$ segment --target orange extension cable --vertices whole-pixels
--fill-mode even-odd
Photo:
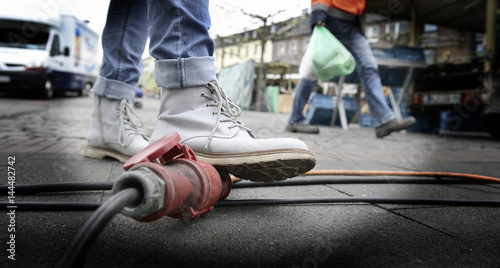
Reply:
[[[484,181],[500,183],[500,179],[498,178],[486,176],[471,174],[458,173],[442,172],[428,172],[406,171],[380,171],[366,170],[368,171],[360,170],[312,170],[303,174],[304,175],[327,175],[350,176],[407,176],[430,177],[440,177],[457,178],[479,180],[484,180]]]

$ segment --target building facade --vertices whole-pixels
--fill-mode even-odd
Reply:
[[[480,54],[484,40],[484,34],[463,31],[432,25],[427,24],[419,26],[419,46],[425,49],[427,64],[458,63],[463,63]],[[282,63],[289,66],[288,73],[297,73],[300,62],[310,40],[311,30],[309,24],[307,11],[300,16],[268,27],[267,31],[269,35],[266,40],[265,50],[263,59],[265,64],[274,63]],[[260,63],[262,42],[259,38],[257,29],[229,36],[216,38],[216,49],[214,55],[216,59],[216,68],[218,72],[221,68],[251,60]],[[365,19],[365,34],[372,48],[391,48],[395,45],[407,46],[410,41],[409,35],[410,21],[401,20],[385,21],[383,17],[372,14],[368,14]]]

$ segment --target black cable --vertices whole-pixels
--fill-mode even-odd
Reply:
[[[389,177],[385,178],[355,178],[351,177],[339,178],[323,178],[325,177],[317,178],[304,178],[295,178],[287,180],[271,182],[236,181],[232,186],[233,189],[240,188],[268,187],[277,186],[296,186],[309,185],[332,184],[370,184],[391,183],[414,184],[422,184],[426,183],[441,184],[448,184],[481,183],[477,181],[465,181],[462,179],[447,179],[425,178],[393,178]]]
[[[305,198],[283,199],[255,199],[233,200],[226,200],[218,201],[215,205],[215,207],[253,206],[258,205],[274,205],[295,204],[318,203],[354,203],[399,204],[424,205],[437,205],[460,206],[500,207],[500,200],[482,200],[460,199],[445,199],[423,198],[388,198],[380,197],[370,198],[360,197],[362,198],[354,197],[349,197],[347,198]]]
[[[94,202],[16,202],[12,204],[8,202],[0,202],[0,210],[17,209],[23,211],[93,211],[99,208],[102,203]]]
[[[53,183],[31,184],[27,184],[17,185],[16,183],[14,190],[16,195],[25,195],[42,193],[55,192],[85,191],[111,190],[113,186],[113,182],[63,182],[61,183]],[[0,195],[4,196],[8,195],[9,189],[9,185],[0,185]]]
[[[228,200],[218,201],[214,207],[233,207],[242,206],[265,205],[278,205],[295,204],[318,203],[349,203],[392,204],[427,205],[469,206],[496,207],[500,207],[500,200],[482,200],[460,199],[444,199],[422,198],[389,198],[381,197],[365,198],[350,197],[346,198],[305,198],[283,199],[254,199]],[[16,202],[17,209],[28,211],[91,211],[97,209],[101,203],[81,202]],[[8,210],[7,206],[12,205],[7,202],[0,202],[0,208],[3,210]]]
[[[281,181],[264,183],[260,182],[244,181],[239,181],[233,184],[233,188],[267,187],[276,186],[296,186],[305,185],[328,184],[362,184],[395,183],[403,183],[407,184],[414,183],[434,183],[443,184],[464,183],[464,180],[456,179],[415,178],[352,178],[354,177],[340,178],[313,178],[300,177],[292,179]],[[27,195],[45,193],[47,193],[81,191],[104,191],[111,190],[113,186],[113,182],[64,182],[60,183],[23,184],[14,186],[16,195]],[[8,185],[0,185],[0,196],[7,196],[9,191]]]
[[[140,196],[139,190],[135,188],[127,188],[117,193],[101,205],[89,218],[79,230],[62,256],[56,265],[56,267],[81,267],[83,264],[84,257],[88,249],[110,220],[126,206],[135,202]]]

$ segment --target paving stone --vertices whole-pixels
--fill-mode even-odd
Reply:
[[[138,222],[122,215],[115,216],[92,245],[85,259],[86,267],[339,267],[498,267],[500,263],[499,241],[500,215],[498,207],[464,207],[398,204],[338,203],[315,203],[309,204],[232,207],[218,207],[189,224],[168,216],[151,223]],[[451,134],[444,136],[415,133],[394,133],[383,139],[375,139],[374,130],[351,124],[348,131],[322,126],[318,135],[285,132],[288,115],[243,111],[241,119],[259,138],[290,137],[303,140],[317,159],[316,169],[418,171],[458,172],[500,177],[500,143],[484,135],[470,136]],[[16,156],[16,184],[62,182],[114,182],[124,171],[121,162],[108,159],[98,160],[83,157],[84,140],[91,117],[92,98],[63,97],[47,101],[23,99],[0,99],[0,116],[12,114],[9,118],[0,119],[0,174],[8,171],[7,157]],[[391,176],[379,177],[384,183],[322,183],[314,185],[234,188],[227,199],[388,197],[409,198],[498,199],[500,188],[498,184],[470,181],[454,184],[436,184],[433,177],[424,183],[391,183]],[[12,262],[1,255],[0,267],[53,267],[73,237],[92,212],[72,211],[60,212],[38,211],[16,211],[16,261]],[[111,191],[93,191],[16,197],[16,201],[53,202],[104,202],[111,197]],[[160,100],[144,98],[144,108],[137,111],[144,121],[146,133],[152,133]],[[7,226],[0,226],[0,238],[6,250]],[[308,180],[312,176],[300,176],[295,180]],[[17,115],[13,112],[36,111]],[[8,218],[3,214],[0,225]],[[354,177],[345,176],[336,178],[350,179]]]

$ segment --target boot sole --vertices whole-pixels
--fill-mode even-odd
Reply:
[[[106,158],[107,157],[112,158],[124,163],[125,162],[131,157],[118,152],[107,149],[92,146],[88,145],[85,145],[84,150],[84,156],[89,158],[102,159]]]
[[[263,182],[270,182],[283,180],[300,175],[314,168],[316,161],[314,157],[309,151],[303,150],[277,150],[273,151],[264,151],[248,153],[232,154],[209,154],[202,152],[195,152],[198,160],[206,162],[212,165],[218,169],[224,170],[233,175],[239,178],[252,181]]]
[[[412,126],[416,123],[416,120],[411,121],[411,120],[407,122],[405,123],[407,124],[401,125],[399,127],[384,129],[376,129],[376,136],[377,138],[381,138],[389,135],[393,132],[395,132],[403,130],[408,128]]]

